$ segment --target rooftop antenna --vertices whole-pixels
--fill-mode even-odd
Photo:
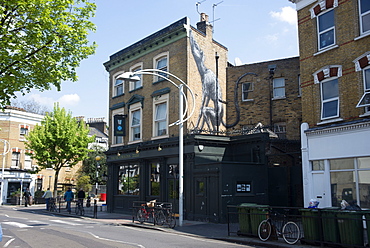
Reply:
[[[214,17],[215,19],[215,7],[222,3],[223,1],[220,2],[215,4],[213,4],[212,8],[213,6],[213,22],[212,20],[213,27],[212,31],[214,34],[215,27],[214,29],[215,25],[215,21],[219,20],[221,19],[219,18],[215,20]]]
[[[203,0],[199,2],[196,2],[196,8],[199,15],[201,15],[201,13],[199,11],[199,5],[207,0]]]

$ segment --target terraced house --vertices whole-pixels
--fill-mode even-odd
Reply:
[[[318,198],[321,207],[340,206],[341,200],[355,201],[363,208],[370,208],[370,151],[367,144],[370,137],[370,11],[370,0],[291,0],[296,6],[298,13],[298,20],[301,74],[302,100],[302,113],[303,123],[301,127],[304,194],[305,207],[312,198]]]

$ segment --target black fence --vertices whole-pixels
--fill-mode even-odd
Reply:
[[[300,243],[305,244],[321,246],[344,247],[368,247],[370,234],[370,211],[364,210],[353,211],[345,210],[341,210],[337,208],[327,208],[323,209],[313,208],[299,208],[273,207],[264,205],[248,204],[243,204],[236,206],[228,206],[228,235],[247,236],[259,239],[258,232],[259,223],[268,218],[272,219],[276,230],[279,231],[286,222],[291,221],[295,222],[298,226],[300,230]],[[277,235],[271,235],[270,240],[275,240],[278,242],[285,242]]]
[[[94,218],[98,218],[98,213],[102,211],[106,211],[106,205],[104,204],[98,204],[98,203],[97,199],[93,199],[89,198],[88,199],[84,199],[82,207],[83,211],[78,211],[78,203],[77,205],[78,200],[77,199],[71,202],[71,211],[69,212],[67,208],[67,203],[61,196],[54,198],[51,201],[49,207],[50,205],[49,211],[62,213],[89,217]],[[53,201],[54,203],[56,205],[53,205]]]

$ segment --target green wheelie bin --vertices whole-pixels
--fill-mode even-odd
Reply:
[[[237,205],[239,216],[239,222],[240,234],[252,234],[251,227],[250,208],[257,205],[255,204],[257,203],[243,203],[238,206]]]
[[[363,246],[364,244],[363,218],[362,220],[363,213],[360,211],[342,210],[337,212],[338,224],[339,228],[340,240],[342,244],[347,245]]]
[[[300,209],[300,211],[302,215],[302,222],[304,235],[304,241],[310,243],[320,241],[321,237],[320,232],[320,216],[319,209],[315,208],[303,208],[305,209]]]
[[[321,210],[321,215],[323,234],[323,240],[324,242],[335,243],[340,243],[339,226],[338,228],[337,216],[338,210],[341,208],[336,207],[332,207],[330,208],[325,208]]]
[[[263,220],[267,219],[269,212],[269,206],[267,205],[256,205],[250,207],[250,213],[251,227],[251,231],[253,235],[258,235],[258,229],[259,225]]]

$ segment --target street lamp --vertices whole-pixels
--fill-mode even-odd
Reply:
[[[179,125],[179,226],[182,226],[183,222],[183,160],[183,148],[184,144],[183,139],[183,123],[187,121],[193,114],[195,109],[195,98],[193,93],[190,87],[186,83],[176,76],[166,71],[155,69],[145,69],[133,72],[126,72],[119,75],[117,79],[129,80],[134,81],[139,81],[140,79],[139,75],[153,75],[161,78],[169,82],[173,85],[178,88],[179,92],[179,120],[169,124],[170,127],[174,125]],[[188,111],[188,103],[186,95],[184,94],[183,87],[186,87],[190,93],[193,101],[192,108],[189,115],[186,118],[186,114]],[[165,74],[174,78],[180,82],[180,84],[177,84],[162,74]],[[184,98],[185,100],[185,110],[184,107]]]
[[[99,174],[98,170],[100,167],[100,163],[99,163],[101,159],[101,157],[100,156],[96,156],[95,158],[96,162],[96,184],[95,197],[97,197],[98,191],[98,180]]]

